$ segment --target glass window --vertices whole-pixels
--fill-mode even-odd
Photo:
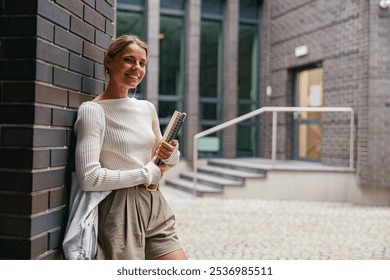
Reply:
[[[170,116],[175,110],[183,110],[183,100],[184,82],[183,84],[184,74],[183,68],[184,60],[184,42],[183,17],[164,16],[162,15],[160,19],[160,41],[159,86],[159,116],[162,118]],[[169,120],[162,120],[162,124],[166,124]]]
[[[223,27],[224,1],[220,0],[208,1],[202,0],[201,42],[200,51],[200,71],[199,78],[200,102],[199,107],[200,121],[200,129],[204,130],[214,126],[220,124],[222,120],[223,108],[222,99],[222,77],[223,71],[222,67],[223,47]],[[221,149],[207,150],[201,149],[199,155],[200,157],[211,156],[221,156]],[[222,132],[219,132],[209,136],[212,140],[214,147],[221,147]]]
[[[238,115],[242,115],[248,113],[257,109],[258,109],[256,104],[252,102],[249,102],[246,104],[242,102],[240,102],[239,106]],[[255,121],[256,117],[254,117],[249,119],[245,122]]]
[[[256,145],[258,137],[258,128],[257,117],[253,117],[238,125],[237,138],[237,152],[238,156],[243,157],[251,157],[256,156],[257,149]],[[248,113],[257,109],[256,104],[249,102],[246,104],[240,104],[239,107],[238,115],[242,115]]]
[[[160,121],[161,131],[164,131],[171,117],[175,110],[184,111],[184,76],[185,42],[184,38],[185,8],[186,0],[161,0],[161,6],[159,42],[159,102],[158,109]],[[180,143],[180,149],[183,156],[184,152],[185,143],[180,142],[184,134],[185,127],[179,131],[178,139]]]
[[[255,150],[256,151],[257,149],[256,144],[257,142],[252,140],[257,139],[258,136],[256,127],[255,127],[251,125],[239,125],[238,128],[237,135],[240,135],[237,139],[237,147],[238,155],[241,157],[252,157],[256,156]]]
[[[184,50],[183,46],[184,42],[183,37],[183,18],[177,17],[161,16],[160,23],[160,67],[159,76],[160,74],[159,91],[159,95],[183,95],[183,66]]]
[[[144,2],[146,1],[142,0],[117,0],[118,3],[129,4],[141,6],[144,6]]]
[[[182,111],[183,109],[180,105],[179,107],[176,101],[172,101],[166,100],[168,101],[162,100],[160,100],[159,103],[159,118],[160,118],[165,121],[162,122],[166,124],[168,123],[171,116],[175,110],[177,110]]]
[[[125,34],[133,34],[138,36],[143,39],[144,23],[144,18],[142,13],[127,11],[117,11],[117,36],[119,36]]]
[[[238,73],[239,92],[238,109],[238,114],[241,115],[251,112],[259,107],[259,99],[258,95],[259,87],[259,38],[258,34],[259,32],[259,4],[257,0],[240,0],[239,50]],[[258,117],[254,117],[239,124],[237,136],[237,156],[244,157],[257,156],[258,130],[259,125],[258,121]]]
[[[240,99],[248,99],[255,100],[257,99],[258,83],[258,55],[257,30],[257,26],[251,25],[241,24],[239,34],[239,93]]]
[[[185,6],[185,1],[183,0],[161,0],[161,6],[162,8],[175,9],[183,10],[185,9],[184,4]]]
[[[223,14],[224,2],[223,0],[212,0],[214,1],[206,0],[202,0],[201,6],[202,14],[206,14],[221,15]]]
[[[221,36],[221,29],[222,25],[221,22],[215,21],[207,21],[203,20],[201,24],[201,45],[200,88],[200,97],[220,97],[221,79],[221,47],[222,43]]]
[[[133,0],[118,0],[118,7],[116,15],[116,32],[117,36],[125,34],[132,34],[136,35],[142,39],[144,39],[144,27],[145,25],[143,9],[144,1],[142,0],[137,1]],[[143,98],[144,94],[144,83],[141,83],[137,88],[135,93],[136,93],[137,98]],[[129,95],[131,95],[135,92],[133,90],[129,91]]]
[[[245,19],[250,19],[254,20],[258,19],[259,9],[259,5],[258,0],[240,0],[240,18]]]
[[[201,110],[202,119],[209,120],[216,120],[216,122],[219,118],[220,109],[221,109],[220,105],[217,103],[202,103],[201,106],[200,110]]]

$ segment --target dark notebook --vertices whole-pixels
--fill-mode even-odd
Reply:
[[[167,126],[163,135],[162,140],[168,142],[176,138],[181,127],[186,117],[186,113],[182,112],[180,112],[176,110],[173,114]],[[159,165],[163,162],[159,159],[157,159],[155,163]]]

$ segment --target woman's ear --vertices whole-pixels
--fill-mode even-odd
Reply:
[[[109,73],[109,72],[111,68],[111,58],[108,56],[107,55],[104,59],[104,67],[107,73]]]

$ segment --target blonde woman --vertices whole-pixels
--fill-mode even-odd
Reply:
[[[76,149],[76,170],[77,178],[82,189],[87,192],[110,192],[98,205],[98,239],[96,259],[187,259],[186,255],[181,245],[175,230],[175,216],[158,188],[159,181],[166,170],[176,165],[180,156],[177,141],[164,142],[159,128],[159,122],[155,107],[149,102],[128,96],[129,89],[134,89],[140,84],[146,73],[148,58],[148,45],[134,35],[123,35],[114,40],[107,50],[104,60],[105,71],[109,77],[107,89],[91,101],[83,103],[79,108],[75,128],[77,140]],[[164,163],[158,166],[153,162],[158,158]]]

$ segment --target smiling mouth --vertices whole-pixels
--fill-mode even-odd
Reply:
[[[137,79],[138,81],[139,77],[135,75],[126,74],[126,76],[133,79]]]

